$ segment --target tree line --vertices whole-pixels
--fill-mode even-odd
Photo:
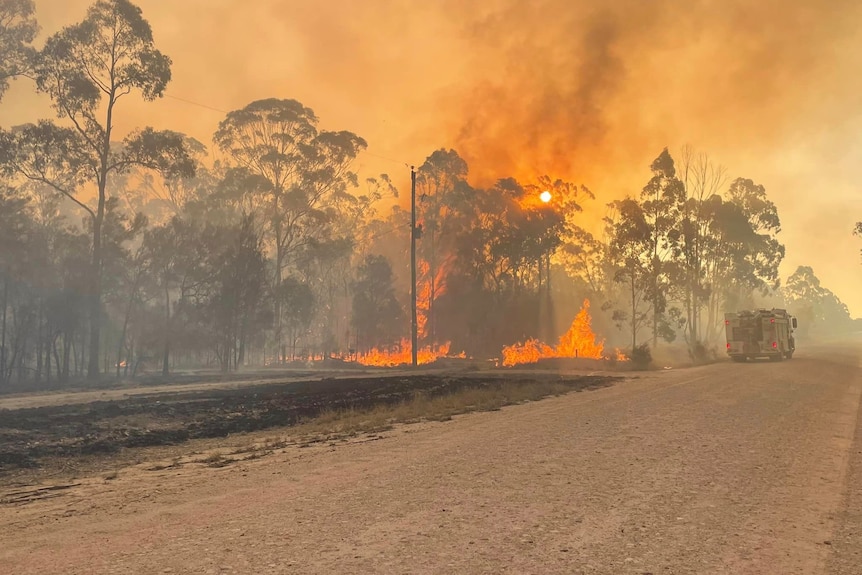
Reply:
[[[139,372],[214,365],[227,372],[247,365],[284,364],[308,356],[352,358],[369,350],[399,347],[408,333],[410,213],[397,205],[384,214],[381,207],[400,195],[386,174],[360,182],[354,164],[368,143],[354,132],[322,130],[314,110],[293,99],[264,98],[228,113],[215,129],[211,147],[175,130],[142,127],[119,139],[114,135],[127,96],[134,94],[150,102],[163,96],[171,77],[171,59],[156,48],[151,28],[139,8],[127,0],[96,0],[82,20],[50,36],[38,51],[32,44],[38,30],[32,0],[0,0],[0,98],[13,78],[29,79],[37,92],[48,97],[55,117],[0,131],[0,384],[136,376]],[[420,325],[422,345],[452,344],[452,349],[478,357],[495,357],[503,346],[530,337],[552,338],[584,297],[593,300],[597,328],[630,347],[680,339],[701,356],[720,336],[718,321],[723,309],[752,306],[759,295],[779,296],[778,267],[784,255],[778,213],[762,185],[741,177],[728,182],[724,169],[686,148],[677,163],[666,149],[656,157],[642,191],[608,205],[599,229],[589,229],[583,207],[597,198],[586,186],[545,176],[528,183],[505,177],[485,188],[470,185],[468,165],[454,149],[433,151],[417,170]],[[788,287],[793,302],[811,303],[812,315],[841,312],[822,290],[798,287],[817,279],[803,270]]]

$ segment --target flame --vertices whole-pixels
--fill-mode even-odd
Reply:
[[[412,364],[412,347],[409,339],[402,339],[400,343],[391,350],[382,350],[375,348],[356,359],[358,363],[368,366],[391,367]],[[455,357],[462,358],[466,357],[463,352],[455,356],[449,356],[450,341],[433,347],[429,346],[417,349],[417,361],[419,365],[431,363],[440,358],[449,357]]]
[[[585,299],[581,308],[567,332],[561,336],[556,351],[558,357],[577,357],[602,358],[604,350],[604,340],[598,341],[591,327],[591,317],[589,312],[590,302]]]
[[[418,263],[418,274],[420,279],[417,282],[416,302],[417,314],[417,329],[419,338],[423,338],[427,335],[426,330],[431,302],[431,283],[427,278],[430,267],[429,263],[421,259]]]
[[[511,366],[519,364],[536,363],[539,359],[551,357],[557,357],[553,348],[535,339],[528,339],[525,343],[503,347],[503,366]]]
[[[591,327],[591,317],[589,311],[590,304],[589,300],[584,300],[582,308],[576,316],[567,332],[561,336],[556,347],[552,347],[535,339],[530,339],[526,342],[504,347],[502,353],[504,366],[533,363],[546,358],[571,358],[576,357],[600,359],[604,357],[604,340],[598,340]],[[627,359],[621,351],[615,349],[615,355],[618,360],[623,360]]]
[[[430,263],[424,260],[418,261],[417,302],[417,327],[419,339],[423,339],[428,336],[427,327],[429,319],[432,301],[432,283],[430,275]],[[444,261],[435,272],[433,284],[435,302],[445,291],[445,281],[447,261]]]
[[[421,340],[433,335],[428,333],[428,325],[432,302],[432,277],[430,271],[430,263],[425,260],[419,260],[417,264],[418,279],[417,284],[417,335]],[[408,365],[412,363],[412,347],[409,339],[405,338],[388,350],[375,348],[357,358],[357,362],[363,365],[370,366],[390,367],[402,365]],[[455,358],[466,358],[466,354],[462,352],[457,355],[449,355],[451,342],[440,344],[435,343],[418,349],[417,364],[427,364],[444,357]],[[444,259],[438,266],[433,277],[434,301],[446,291],[445,278],[447,274],[450,259]]]

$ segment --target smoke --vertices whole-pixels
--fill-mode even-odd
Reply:
[[[435,0],[333,0],[318,3],[301,0],[182,0],[137,0],[154,29],[157,45],[175,61],[168,96],[155,104],[127,100],[119,118],[121,133],[141,125],[174,128],[208,143],[223,113],[264,97],[295,98],[314,109],[325,128],[353,130],[369,142],[369,154],[362,157],[363,176],[389,171],[401,183],[406,164],[420,164],[433,149],[452,146],[468,160],[474,184],[486,184],[509,175],[525,181],[543,173],[585,184],[598,194],[594,218],[600,218],[604,202],[638,191],[648,177],[648,164],[667,145],[673,153],[689,143],[727,167],[730,177],[745,176],[765,185],[781,212],[788,257],[784,277],[799,265],[816,261],[819,277],[858,313],[862,313],[862,297],[855,288],[862,278],[851,224],[862,216],[837,206],[858,205],[861,153],[855,143],[860,126],[861,4],[853,0],[690,0],[613,0],[605,3],[582,0]],[[34,99],[25,80],[0,105],[0,124],[9,125],[49,114],[42,100]],[[35,0],[43,32],[50,33],[82,17],[89,0]],[[828,258],[808,239],[833,247]]]
[[[858,46],[852,55],[843,53],[841,42],[853,43],[860,13],[856,2],[839,1],[824,7],[813,2],[692,2],[619,0],[611,3],[498,1],[496,9],[468,15],[462,30],[471,43],[469,79],[450,93],[446,105],[455,109],[446,125],[474,168],[484,175],[554,171],[571,178],[614,180],[608,173],[632,169],[630,161],[643,166],[665,145],[678,146],[690,141],[727,161],[742,152],[764,154],[790,139],[803,138],[841,120],[836,108],[846,108],[858,100],[857,86],[847,81],[859,60]]]

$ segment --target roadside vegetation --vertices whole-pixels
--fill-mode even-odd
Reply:
[[[459,414],[491,410],[572,392],[596,389],[612,384],[620,378],[605,376],[564,376],[546,373],[499,373],[483,375],[418,376],[382,378],[370,377],[305,384],[269,384],[257,387],[166,396],[157,401],[146,397],[107,402],[4,411],[4,424],[0,432],[0,483],[36,483],[46,478],[69,478],[103,474],[116,479],[118,468],[147,462],[148,468],[159,470],[192,463],[219,468],[236,461],[258,458],[288,445],[307,445],[329,441],[340,441],[390,430],[396,425],[430,421],[446,421]]]
[[[159,33],[131,0],[98,0],[72,25],[40,34],[35,0],[0,1],[0,98],[11,85],[40,94],[44,106],[0,129],[0,387],[135,379],[141,375],[204,368],[226,372],[326,358],[353,359],[403,350],[410,332],[408,254],[411,236],[417,238],[419,346],[477,358],[498,357],[504,347],[530,339],[553,343],[586,299],[592,302],[595,333],[610,347],[634,354],[647,342],[652,351],[672,342],[686,346],[698,362],[722,344],[722,310],[787,304],[805,326],[851,326],[846,307],[804,266],[781,288],[778,268],[785,256],[778,210],[763,184],[730,171],[694,149],[656,149],[650,165],[608,167],[632,173],[632,195],[607,203],[607,192],[549,174],[498,174],[478,185],[461,150],[436,148],[416,167],[417,217],[415,230],[400,182],[385,174],[360,174],[360,159],[370,146],[360,135],[341,129],[328,130],[310,106],[282,95],[253,101],[226,113],[200,141],[172,126],[134,127],[125,95],[153,102],[166,95],[172,76],[170,56],[159,51]]]

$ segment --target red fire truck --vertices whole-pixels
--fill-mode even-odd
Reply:
[[[786,310],[774,308],[770,310],[765,309],[747,310],[734,313],[725,313],[725,323],[727,343],[727,353],[732,360],[742,362],[749,359],[765,357],[775,361],[792,358],[795,348],[793,332],[797,327],[797,319],[788,314]]]

